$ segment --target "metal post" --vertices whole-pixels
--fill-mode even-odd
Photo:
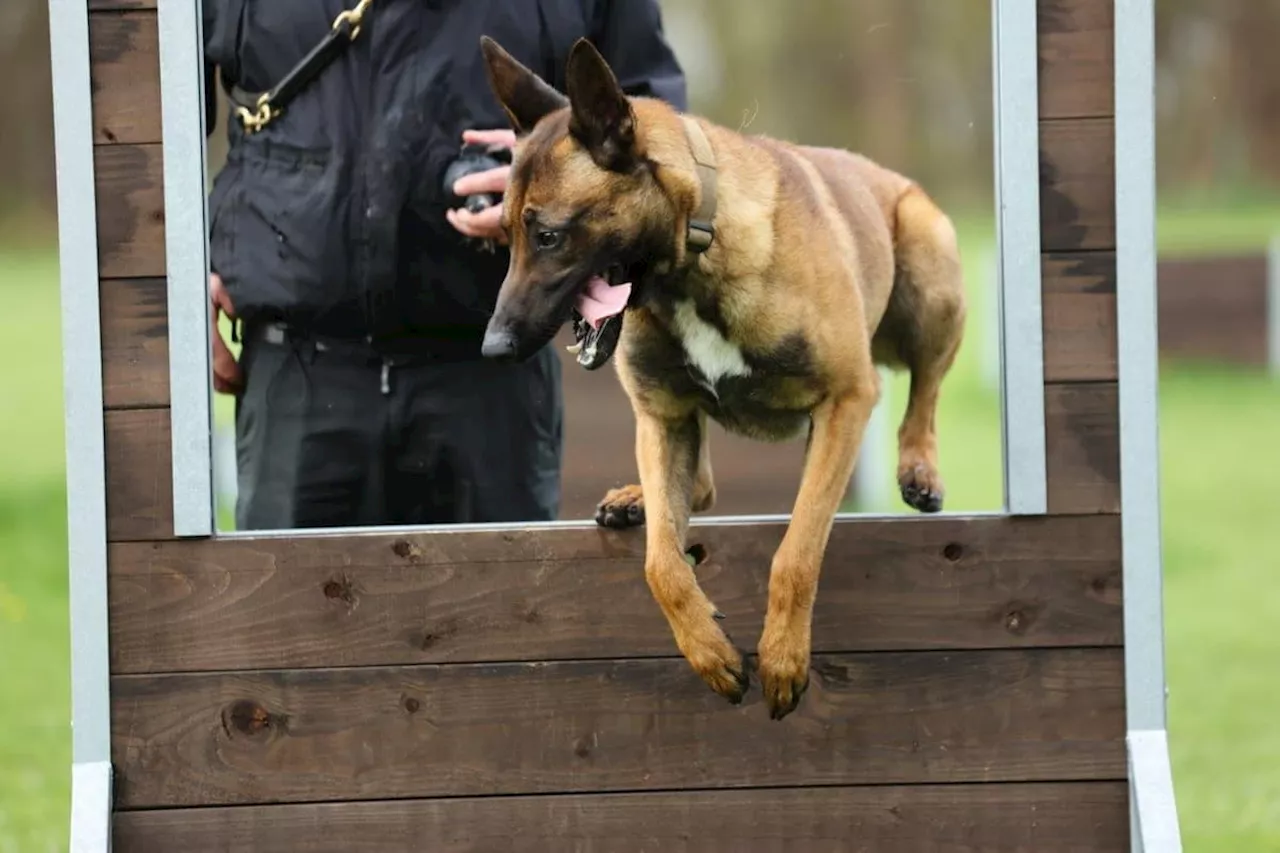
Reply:
[[[1158,346],[1155,219],[1155,91],[1154,0],[1115,0],[1115,140],[1118,352],[1126,698],[1133,849],[1142,853],[1180,853],[1181,847],[1167,741],[1159,474],[1158,384]]]
[[[213,533],[212,412],[208,244],[205,157],[204,69],[200,6],[193,2],[163,2],[157,6],[161,91],[168,311],[174,531],[176,536],[207,536]]]
[[[1002,395],[1002,435],[1006,505],[1010,514],[1037,515],[1047,512],[1047,488],[1041,274],[1037,3],[1026,0],[995,0],[993,27],[995,109],[996,211],[1000,308]]]
[[[49,0],[62,313],[71,652],[72,775],[69,849],[75,853],[101,853],[110,849],[111,816],[110,693],[108,639],[106,500],[103,397],[99,302],[99,282],[89,40],[89,8],[83,0]]]

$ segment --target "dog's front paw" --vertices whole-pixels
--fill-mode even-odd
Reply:
[[[736,706],[741,703],[749,687],[750,680],[744,657],[729,637],[718,625],[716,616],[708,615],[705,620],[701,620],[687,628],[677,630],[677,644],[686,659],[695,671],[710,688]]]
[[[610,490],[598,505],[595,519],[597,524],[604,527],[621,529],[643,525],[645,520],[644,504],[642,490],[639,485],[630,485]]]
[[[944,490],[940,475],[934,467],[922,461],[902,468],[897,476],[903,501],[909,506],[923,513],[935,513],[941,511],[943,504]]]
[[[779,721],[796,709],[809,684],[810,643],[806,632],[796,631],[774,630],[767,626],[758,646],[759,657],[758,670],[762,691],[769,709],[771,719]]]

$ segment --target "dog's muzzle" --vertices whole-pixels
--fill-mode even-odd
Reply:
[[[486,330],[482,343],[481,350],[482,356],[488,359],[507,362],[516,360],[518,349],[518,342],[515,335],[506,327],[491,327]]]

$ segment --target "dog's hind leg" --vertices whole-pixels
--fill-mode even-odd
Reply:
[[[963,289],[962,271],[954,227],[943,213],[921,190],[912,188],[900,199],[897,209],[897,275],[886,320],[896,334],[898,354],[910,372],[910,391],[906,411],[899,430],[898,482],[904,502],[921,512],[936,512],[942,509],[945,489],[938,468],[936,415],[941,385],[953,363],[962,340],[966,310]]]
[[[647,500],[645,574],[650,590],[667,619],[679,649],[699,676],[715,691],[735,704],[741,702],[749,683],[742,655],[718,624],[718,610],[701,589],[690,565],[685,561],[685,538],[688,527],[693,484],[697,476],[700,439],[699,419],[692,412],[683,419],[667,419],[637,411],[637,459],[643,493]]]
[[[699,409],[697,415],[700,438],[699,448],[691,499],[691,508],[693,512],[706,512],[715,505],[716,493],[710,457],[709,430],[706,413]]]
[[[614,528],[624,528],[642,525],[645,520],[643,491],[640,486],[635,484],[609,490],[597,506],[596,521],[602,526]],[[698,410],[697,423],[700,434],[697,463],[691,497],[691,512],[706,512],[715,505],[716,493],[710,458],[709,431],[705,412]]]

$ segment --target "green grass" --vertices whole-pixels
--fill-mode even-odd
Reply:
[[[47,251],[12,252],[0,253],[0,296],[6,309],[0,313],[0,386],[4,390],[0,421],[0,613],[0,805],[0,853],[38,853],[66,849],[65,832],[69,802],[70,735],[69,724],[69,653],[65,503],[61,394],[62,384],[58,284],[55,255]]]
[[[1280,525],[1276,521],[1277,499],[1261,478],[1280,467],[1280,381],[1223,370],[1187,369],[1167,371],[1161,387],[1162,498],[1170,723],[1175,780],[1188,851],[1259,853],[1280,850],[1280,667]]]
[[[1280,236],[1280,219],[1275,198],[1242,198],[1231,201],[1229,215],[1223,215],[1221,206],[1213,204],[1213,200],[1189,197],[1165,204],[1160,216],[1157,229],[1157,240],[1162,254],[1173,255],[1229,253],[1239,251],[1254,251],[1266,246],[1269,240]]]
[[[1266,476],[1280,465],[1280,383],[1234,371],[1182,367],[1164,372],[1161,393],[1163,519],[1172,746],[1181,817],[1188,853],[1259,853],[1280,850],[1280,729],[1273,724],[1280,704],[1280,578],[1280,527]],[[57,278],[53,256],[46,251],[0,252],[0,372],[3,403],[0,431],[0,648],[5,654],[0,670],[0,853],[38,853],[66,848],[70,750],[66,552]],[[981,347],[976,324],[983,322],[982,247],[990,238],[989,222],[980,218],[961,221],[976,325],[942,396],[940,431],[949,510],[993,509],[1001,503],[998,400],[980,379]],[[1160,224],[1161,247],[1199,250],[1262,244],[1277,215],[1247,208],[1237,217],[1202,214],[1168,217]],[[901,377],[892,383],[887,404],[894,425],[905,399]]]

